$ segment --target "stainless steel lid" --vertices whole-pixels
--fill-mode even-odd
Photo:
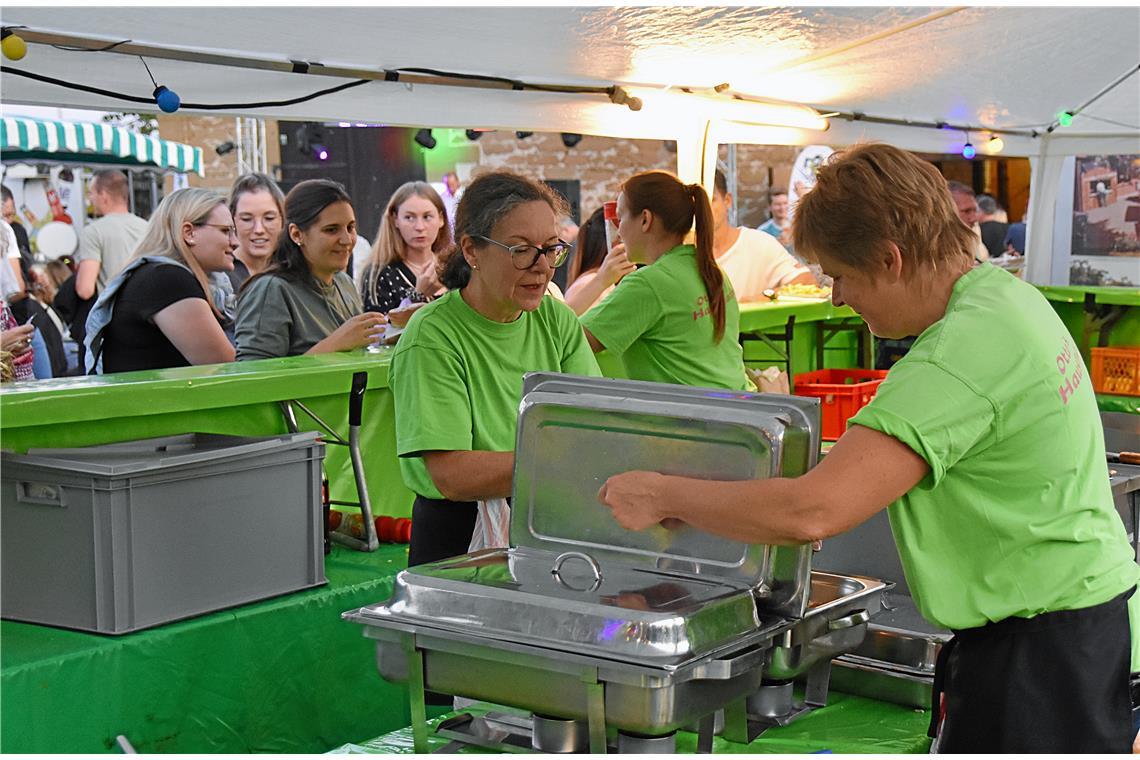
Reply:
[[[605,573],[616,564],[714,579],[754,588],[764,607],[795,617],[804,614],[810,551],[805,547],[774,547],[733,541],[688,527],[625,531],[597,499],[598,490],[611,475],[631,470],[650,470],[710,479],[739,480],[803,474],[818,460],[818,401],[765,394],[736,393],[663,384],[537,373],[527,376],[519,415],[510,544],[553,552],[580,551],[594,558]]]
[[[784,621],[773,617],[762,623],[750,592],[718,581],[678,576],[632,567],[615,566],[600,577],[590,563],[578,556],[558,557],[545,551],[522,548],[489,550],[410,568],[397,576],[392,598],[386,603],[365,607],[351,614],[352,619],[382,624],[385,620],[413,626],[418,630],[451,631],[469,637],[534,644],[547,648],[666,668],[674,668],[703,655],[750,641],[763,632],[773,635]]]

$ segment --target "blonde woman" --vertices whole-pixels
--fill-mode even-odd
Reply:
[[[388,203],[370,260],[362,275],[362,294],[365,311],[388,312],[396,308],[406,299],[412,302],[425,302],[440,294],[443,289],[436,270],[437,256],[450,250],[452,243],[449,222],[443,200],[427,182],[408,182],[397,189]]]
[[[222,331],[221,316],[213,302],[207,274],[232,271],[238,238],[226,199],[215,192],[187,187],[166,197],[154,213],[129,265],[106,286],[87,319],[88,372],[101,363],[104,373],[228,362],[234,360],[234,349]]]

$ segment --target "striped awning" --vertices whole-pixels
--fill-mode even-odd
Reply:
[[[107,124],[42,120],[22,117],[5,117],[0,135],[0,156],[5,161],[31,160],[64,161],[73,163],[151,166],[161,169],[204,176],[202,149],[141,134]]]

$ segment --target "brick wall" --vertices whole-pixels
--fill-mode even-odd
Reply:
[[[216,147],[228,141],[233,142],[237,141],[236,119],[232,116],[171,115],[158,115],[159,133],[163,139],[202,148],[205,178],[194,174],[188,175],[190,186],[210,188],[227,194],[238,175],[237,150],[221,155],[217,154]],[[266,148],[270,176],[275,176],[274,167],[280,163],[280,147],[276,120],[266,120]],[[172,178],[167,176],[164,189],[168,194],[172,189]]]
[[[639,140],[586,136],[573,148],[566,149],[558,133],[537,133],[522,141],[509,131],[487,132],[475,143],[479,151],[478,165],[471,170],[472,177],[484,170],[504,168],[541,179],[554,180],[579,180],[581,184],[581,211],[584,218],[604,202],[616,198],[620,183],[635,172],[658,169],[676,171],[676,156],[661,140]],[[778,146],[739,146],[737,152],[737,189],[738,223],[756,227],[767,218],[769,175],[777,182],[789,175],[798,148]],[[722,157],[727,154],[726,148],[721,146]]]

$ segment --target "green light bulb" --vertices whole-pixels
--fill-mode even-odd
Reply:
[[[1067,111],[1059,113],[1058,120],[1059,125],[1063,127],[1067,127],[1071,125],[1073,120],[1073,114]]]

